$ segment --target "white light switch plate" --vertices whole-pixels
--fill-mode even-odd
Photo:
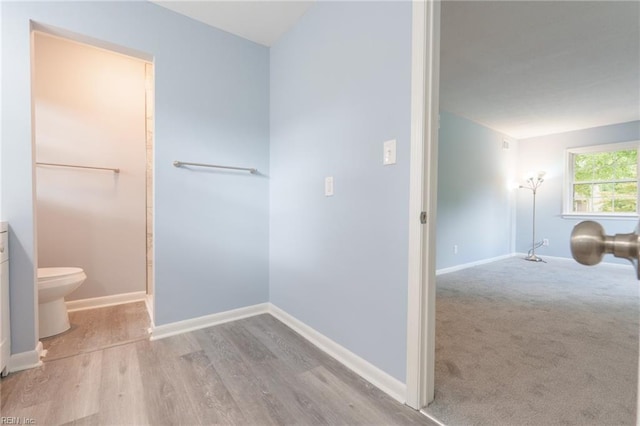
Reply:
[[[334,194],[334,184],[333,177],[331,176],[329,177],[325,177],[325,196],[333,196]]]
[[[384,142],[384,149],[383,164],[386,165],[396,164],[396,140],[395,139]]]

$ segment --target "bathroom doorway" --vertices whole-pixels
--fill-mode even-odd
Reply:
[[[149,61],[42,31],[33,31],[33,72],[32,76],[34,129],[35,205],[37,257],[38,268],[71,267],[82,268],[88,278],[64,298],[70,314],[71,329],[56,336],[69,340],[74,331],[87,336],[84,322],[91,322],[92,335],[100,334],[99,328],[105,328],[105,333],[129,341],[143,335],[147,339],[147,329],[153,314],[153,159],[154,98],[153,64]],[[85,342],[79,345],[116,344],[103,336],[92,342]],[[136,330],[114,331],[114,326],[125,329],[132,325]]]

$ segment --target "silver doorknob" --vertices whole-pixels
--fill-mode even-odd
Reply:
[[[571,235],[571,252],[575,260],[584,265],[594,265],[600,262],[605,254],[612,254],[616,257],[628,259],[634,266],[639,280],[640,280],[640,272],[638,269],[638,262],[640,251],[640,236],[635,232],[627,234],[617,234],[614,236],[605,235],[603,227],[599,223],[591,221],[584,221],[575,226]]]

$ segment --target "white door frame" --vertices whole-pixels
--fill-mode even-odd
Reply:
[[[410,155],[410,197],[408,295],[406,404],[415,409],[421,409],[434,399],[435,351],[435,259],[438,143],[439,111],[440,24],[440,0],[413,0],[412,20],[411,142]],[[424,213],[426,221],[421,220]]]
[[[149,64],[153,67],[153,75],[151,92],[155,94],[155,60],[153,56],[143,52],[77,33],[61,28],[30,21],[30,61],[32,73],[31,80],[33,86],[35,55],[35,34],[39,33],[68,41],[72,43],[76,43],[118,54]],[[35,100],[32,94],[31,105],[32,176],[32,202],[34,250],[34,263],[33,268],[34,272],[34,317],[36,344],[36,350],[40,353],[42,346],[39,337],[39,317],[37,274],[38,257],[37,218],[37,193],[35,123]],[[145,285],[145,303],[153,325],[155,315],[155,275],[153,276],[153,291],[149,292],[148,279]],[[155,240],[152,240],[153,266],[155,271]],[[153,150],[155,150],[155,130],[153,136]],[[145,275],[147,272],[147,265],[148,259],[145,258]],[[155,162],[152,162],[152,173],[155,173]],[[155,97],[152,109],[153,108],[155,125]],[[151,223],[155,230],[155,214]],[[155,191],[151,197],[155,204]],[[147,115],[145,110],[145,121]],[[145,176],[145,187],[147,184]],[[116,295],[116,300],[120,301]]]

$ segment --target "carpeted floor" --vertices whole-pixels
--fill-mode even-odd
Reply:
[[[569,260],[553,259],[545,263],[533,263],[516,257],[444,275],[437,276],[436,345],[436,400],[425,410],[446,425],[627,425],[636,424],[639,329],[639,285],[632,267],[602,265],[586,267]]]

